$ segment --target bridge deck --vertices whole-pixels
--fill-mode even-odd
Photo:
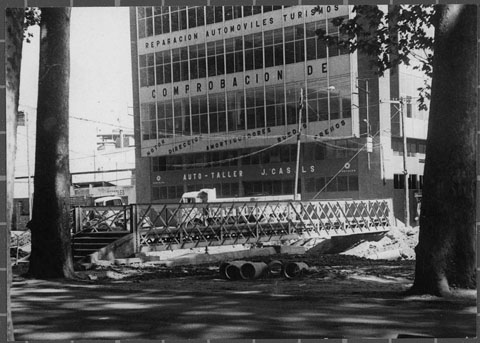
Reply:
[[[170,250],[183,248],[282,241],[305,238],[321,238],[388,231],[393,223],[392,201],[388,199],[359,201],[283,201],[261,202],[226,202],[195,204],[135,204],[127,206],[105,207],[75,207],[74,224],[74,233],[82,232],[129,231],[135,234],[137,251],[147,248],[155,250]]]

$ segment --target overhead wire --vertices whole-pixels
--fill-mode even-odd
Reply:
[[[338,171],[335,175],[330,178],[325,184],[324,187],[319,190],[313,197],[314,200],[320,193],[324,191],[333,180],[346,168],[346,164],[352,162],[354,158],[360,154],[360,152],[364,150],[367,146],[368,142],[364,144],[362,148],[358,150],[358,152],[351,157]],[[391,118],[392,119],[400,113],[400,109],[397,109],[397,112],[392,115]],[[383,130],[378,130],[373,136],[372,134],[372,138],[378,135]]]

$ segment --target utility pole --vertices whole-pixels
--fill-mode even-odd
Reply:
[[[294,190],[294,199],[297,200],[298,193],[298,189],[299,167],[300,158],[301,136],[301,123],[304,99],[303,98],[303,88],[301,88],[300,99],[300,106],[298,118],[298,123],[297,142],[297,146],[296,167],[295,177]]]
[[[31,181],[30,162],[29,141],[29,136],[30,136],[29,132],[28,117],[28,112],[25,111],[25,122],[26,134],[27,154],[27,165],[28,185],[28,191],[29,211],[29,220],[33,219],[32,218],[32,208],[33,202],[31,190]]]
[[[369,171],[371,168],[371,155],[370,155],[373,150],[373,140],[371,136],[370,128],[369,107],[369,87],[368,80],[365,80],[365,84],[366,102],[366,114],[367,134],[367,157],[368,167]]]
[[[405,226],[410,226],[409,203],[409,186],[408,182],[409,180],[409,176],[407,166],[407,138],[405,128],[405,123],[404,102],[404,98],[400,98],[399,105],[400,103],[401,126],[402,135],[403,141],[403,167],[404,179],[405,201],[405,210],[404,214],[405,218]]]
[[[404,220],[406,226],[410,225],[409,197],[409,190],[408,179],[409,177],[407,165],[407,138],[405,130],[405,123],[404,102],[404,98],[400,98],[399,100],[382,101],[380,102],[395,104],[399,105],[399,109],[398,107],[397,110],[400,115],[401,127],[401,134],[403,141],[403,164],[404,186],[404,202],[405,206],[404,211]]]

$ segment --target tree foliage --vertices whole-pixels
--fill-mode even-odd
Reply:
[[[339,28],[340,38],[329,35],[323,28],[316,31],[319,38],[324,40],[330,45],[337,44],[347,49],[351,53],[358,51],[369,56],[371,65],[381,77],[386,70],[393,69],[403,64],[410,66],[415,70],[420,70],[428,76],[432,77],[433,47],[434,42],[433,31],[436,19],[435,12],[435,7],[427,5],[400,5],[390,6],[386,12],[377,6],[367,5],[356,5],[352,10],[356,15],[352,18],[344,18],[340,17],[332,19],[333,24]],[[418,89],[419,95],[418,103],[420,109],[427,110],[426,101],[430,99],[430,85],[426,84]]]
[[[451,287],[472,288],[476,287],[475,250],[475,131],[478,124],[477,84],[478,58],[476,48],[477,32],[477,5],[398,5],[389,7],[365,6],[354,6],[355,17],[351,18],[332,19],[339,28],[340,40],[321,29],[317,31],[318,36],[330,44],[339,44],[353,52],[358,51],[371,57],[371,66],[382,76],[386,70],[394,69],[403,64],[421,71],[432,78],[432,87],[426,86],[419,88],[419,109],[426,109],[425,99],[431,99],[429,117],[419,241],[416,250],[415,281],[410,293],[442,295],[449,294]]]
[[[30,43],[33,36],[33,34],[29,32],[27,32],[28,28],[31,26],[39,25],[41,21],[41,11],[39,8],[33,7],[29,7],[25,9],[23,28],[24,30],[24,40],[28,43]]]

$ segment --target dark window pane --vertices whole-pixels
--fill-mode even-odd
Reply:
[[[259,69],[263,68],[263,52],[261,48],[258,48],[254,50],[255,58],[255,69]]]
[[[287,64],[294,63],[295,61],[295,54],[294,43],[292,42],[285,44],[285,63]]]
[[[217,65],[217,75],[221,75],[225,74],[224,57],[223,55],[217,55],[216,61]]]
[[[235,19],[237,18],[241,18],[242,16],[242,6],[234,6],[233,9],[233,14]]]
[[[171,70],[170,65],[166,65],[164,68],[164,83],[171,83]]]
[[[198,60],[198,76],[199,78],[203,78],[206,77],[206,59],[204,58],[202,58]]]
[[[141,19],[139,20],[138,21],[138,34],[139,38],[143,38],[146,37],[145,26],[145,20]]]
[[[179,25],[181,30],[183,30],[187,28],[187,13],[186,9],[182,9],[179,13],[180,13],[180,23]]]
[[[207,6],[206,9],[206,20],[207,24],[211,24],[214,23],[214,10],[213,6]]]
[[[226,60],[226,72],[229,73],[234,73],[235,71],[235,61],[234,54],[232,53],[228,54],[227,53]]]
[[[259,128],[264,127],[265,125],[264,108],[262,107],[257,107],[255,113],[256,111],[256,127]]]
[[[208,76],[215,76],[216,74],[215,58],[214,56],[212,57],[208,57]]]
[[[164,83],[163,74],[163,66],[158,66],[156,69],[156,84],[158,84],[159,85]]]
[[[274,48],[275,50],[275,66],[278,66],[283,64],[283,46],[279,44],[277,46],[276,44]]]
[[[244,56],[243,52],[236,52],[235,55],[235,72],[242,72],[243,70],[243,56]]]
[[[338,175],[337,180],[338,191],[342,192],[343,191],[348,191],[348,177],[346,176],[339,176]]]
[[[172,26],[172,31],[178,31],[179,29],[179,13],[177,12],[172,12],[171,16]]]
[[[232,6],[225,6],[224,10],[225,12],[225,21],[230,20],[233,18],[233,11]]]
[[[198,71],[197,64],[197,60],[195,59],[190,61],[190,75],[191,79],[197,79],[198,77]]]
[[[163,33],[169,33],[170,31],[170,27],[169,18],[168,14],[166,15],[162,15],[162,25]]]
[[[147,18],[146,21],[146,35],[148,36],[152,36],[153,34],[153,18]]]
[[[253,50],[249,49],[250,50],[245,51],[245,70],[250,70],[254,69],[254,55]]]
[[[353,175],[348,177],[349,187],[349,191],[358,191],[359,187],[358,180],[358,176],[353,176]]]
[[[189,8],[188,11],[188,24],[189,28],[193,28],[197,26],[196,19],[196,12],[195,8]]]
[[[215,6],[215,21],[216,23],[224,21],[223,20],[223,7],[221,6]]]
[[[197,26],[201,26],[205,25],[204,11],[203,7],[198,7],[196,13],[197,11]]]
[[[304,41],[302,40],[300,41],[296,41],[295,44],[295,61],[296,63],[301,62],[305,60],[304,43]]]
[[[319,39],[317,41],[317,59],[324,58],[326,58],[326,44],[323,40]]]

